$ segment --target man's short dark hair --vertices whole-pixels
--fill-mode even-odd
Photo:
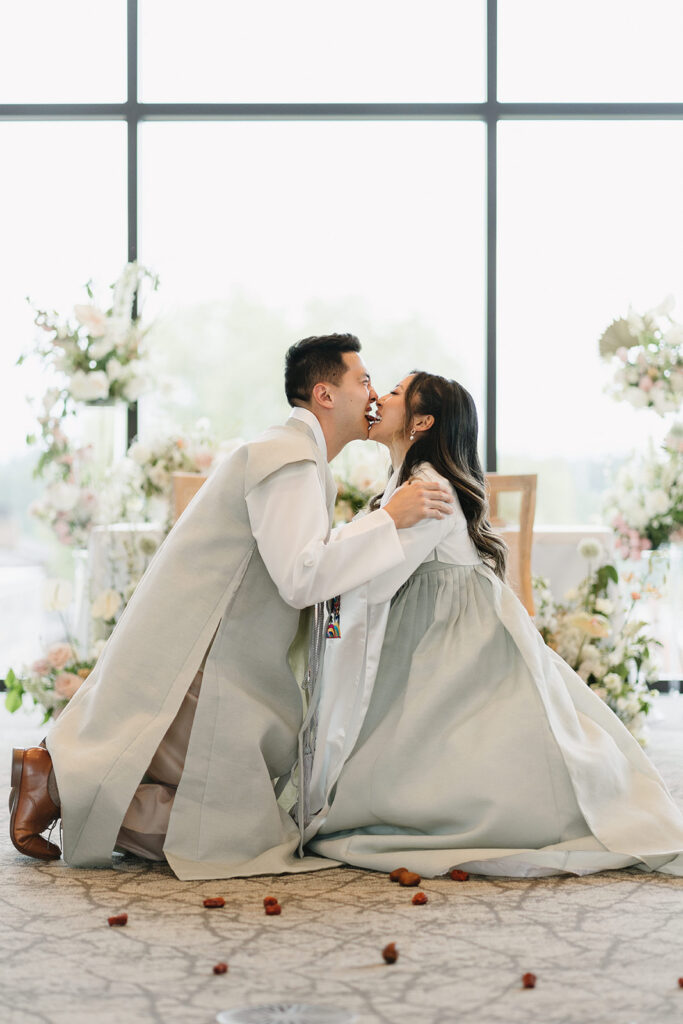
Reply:
[[[336,333],[325,336],[312,336],[295,343],[288,349],[285,359],[285,393],[290,406],[311,402],[312,390],[316,384],[324,381],[338,385],[347,369],[342,356],[347,352],[359,352],[361,347],[358,337],[348,333],[340,334]]]

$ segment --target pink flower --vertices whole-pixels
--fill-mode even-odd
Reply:
[[[70,699],[80,687],[84,680],[79,676],[70,672],[62,672],[55,678],[55,691],[58,696],[63,698]]]
[[[648,538],[643,537],[640,542],[640,546],[641,550],[650,550],[652,547],[652,541]]]
[[[69,643],[62,642],[53,645],[48,649],[46,658],[50,666],[60,671],[70,661],[74,659],[75,653],[72,647]]]
[[[105,314],[103,313],[93,305],[87,305],[81,304],[74,307],[74,313],[81,324],[86,327],[90,336],[94,338],[101,337],[106,333],[107,321]]]
[[[31,666],[31,671],[36,674],[41,676],[46,675],[49,671],[51,666],[46,657],[35,661]]]
[[[70,540],[70,532],[68,524],[63,519],[58,519],[54,525],[55,532],[59,541],[63,543],[68,544]]]
[[[208,468],[212,464],[213,460],[213,453],[205,451],[201,451],[196,454],[195,460],[197,465],[201,468]]]
[[[651,390],[653,386],[653,382],[651,376],[645,375],[639,380],[639,388],[644,391],[647,392]]]

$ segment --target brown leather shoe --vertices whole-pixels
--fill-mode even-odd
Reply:
[[[10,801],[10,838],[16,849],[25,855],[45,860],[58,859],[61,855],[60,847],[44,838],[40,834],[60,817],[60,810],[49,796],[47,782],[52,763],[48,751],[42,747],[33,747],[26,749],[13,749]]]

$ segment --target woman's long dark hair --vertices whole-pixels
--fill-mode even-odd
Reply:
[[[405,390],[405,420],[404,429],[407,433],[415,416],[432,414],[434,422],[430,429],[420,433],[409,449],[400,470],[398,481],[399,486],[409,479],[419,464],[428,462],[443,477],[449,481],[455,490],[467,522],[468,534],[483,560],[501,579],[505,579],[508,546],[493,530],[488,519],[489,511],[485,479],[477,449],[478,419],[475,404],[469,392],[457,382],[418,370]]]

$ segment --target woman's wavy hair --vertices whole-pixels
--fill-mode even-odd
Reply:
[[[432,414],[434,422],[430,429],[420,433],[408,450],[399,474],[398,486],[407,481],[420,463],[428,463],[454,487],[467,522],[468,534],[485,563],[491,567],[499,578],[505,579],[508,549],[506,544],[493,530],[489,521],[489,506],[484,475],[477,450],[478,418],[475,404],[469,392],[456,381],[422,371],[416,371],[405,391],[405,417],[404,430],[408,433],[413,417]]]

